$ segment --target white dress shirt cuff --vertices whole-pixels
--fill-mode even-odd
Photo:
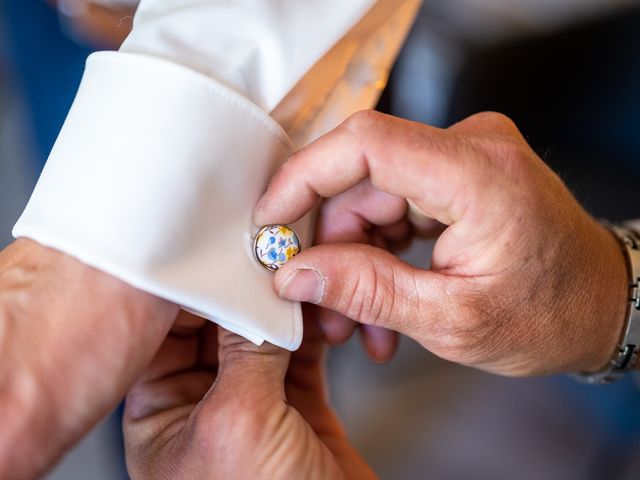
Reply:
[[[26,210],[14,228],[14,237],[27,237],[71,255],[138,288],[181,305],[258,344],[265,340],[291,350],[298,348],[302,337],[301,305],[281,300],[273,290],[272,275],[258,264],[252,254],[253,236],[257,229],[252,220],[252,210],[274,171],[292,149],[285,133],[269,115],[238,93],[202,74],[171,62],[146,55],[117,52],[103,52],[90,55],[79,92]],[[309,222],[307,218],[294,226],[304,244],[309,244]]]

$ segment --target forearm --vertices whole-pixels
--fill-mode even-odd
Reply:
[[[0,477],[31,478],[45,471],[73,443],[111,409],[115,407],[135,378],[149,361],[169,329],[177,311],[173,305],[141,292],[68,256],[26,240],[19,240],[0,254],[0,413],[2,428],[0,439]]]

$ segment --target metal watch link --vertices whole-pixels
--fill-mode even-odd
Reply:
[[[625,324],[615,353],[607,366],[599,372],[593,373],[576,375],[581,380],[593,384],[606,384],[619,379],[634,366],[640,353],[640,238],[633,230],[606,222],[601,223],[612,232],[620,242],[626,261],[629,280],[629,288],[627,312]]]

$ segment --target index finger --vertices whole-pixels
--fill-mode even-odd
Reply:
[[[290,223],[295,222],[311,210],[321,197],[329,198],[346,191],[368,177],[374,187],[387,193],[413,200],[419,205],[424,213],[446,224],[453,223],[461,214],[458,194],[467,187],[465,179],[470,173],[462,166],[467,162],[464,153],[460,151],[459,135],[453,132],[436,128],[371,111],[365,111],[356,114],[332,131],[292,156],[274,176],[267,191],[256,206],[255,221],[257,225]]]

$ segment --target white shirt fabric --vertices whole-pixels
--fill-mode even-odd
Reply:
[[[252,211],[270,178],[289,153],[331,129],[355,111],[373,107],[384,85],[390,68],[418,10],[420,0],[191,0],[143,0],[137,11],[132,32],[119,51],[91,54],[76,98],[27,207],[14,228],[14,237],[27,237],[68,254],[152,294],[169,300],[259,344],[265,340],[287,349],[297,349],[303,336],[300,304],[281,300],[272,287],[272,274],[259,265],[252,254],[253,238],[259,227],[253,224]],[[293,225],[305,246],[310,244],[312,220],[308,217]]]

